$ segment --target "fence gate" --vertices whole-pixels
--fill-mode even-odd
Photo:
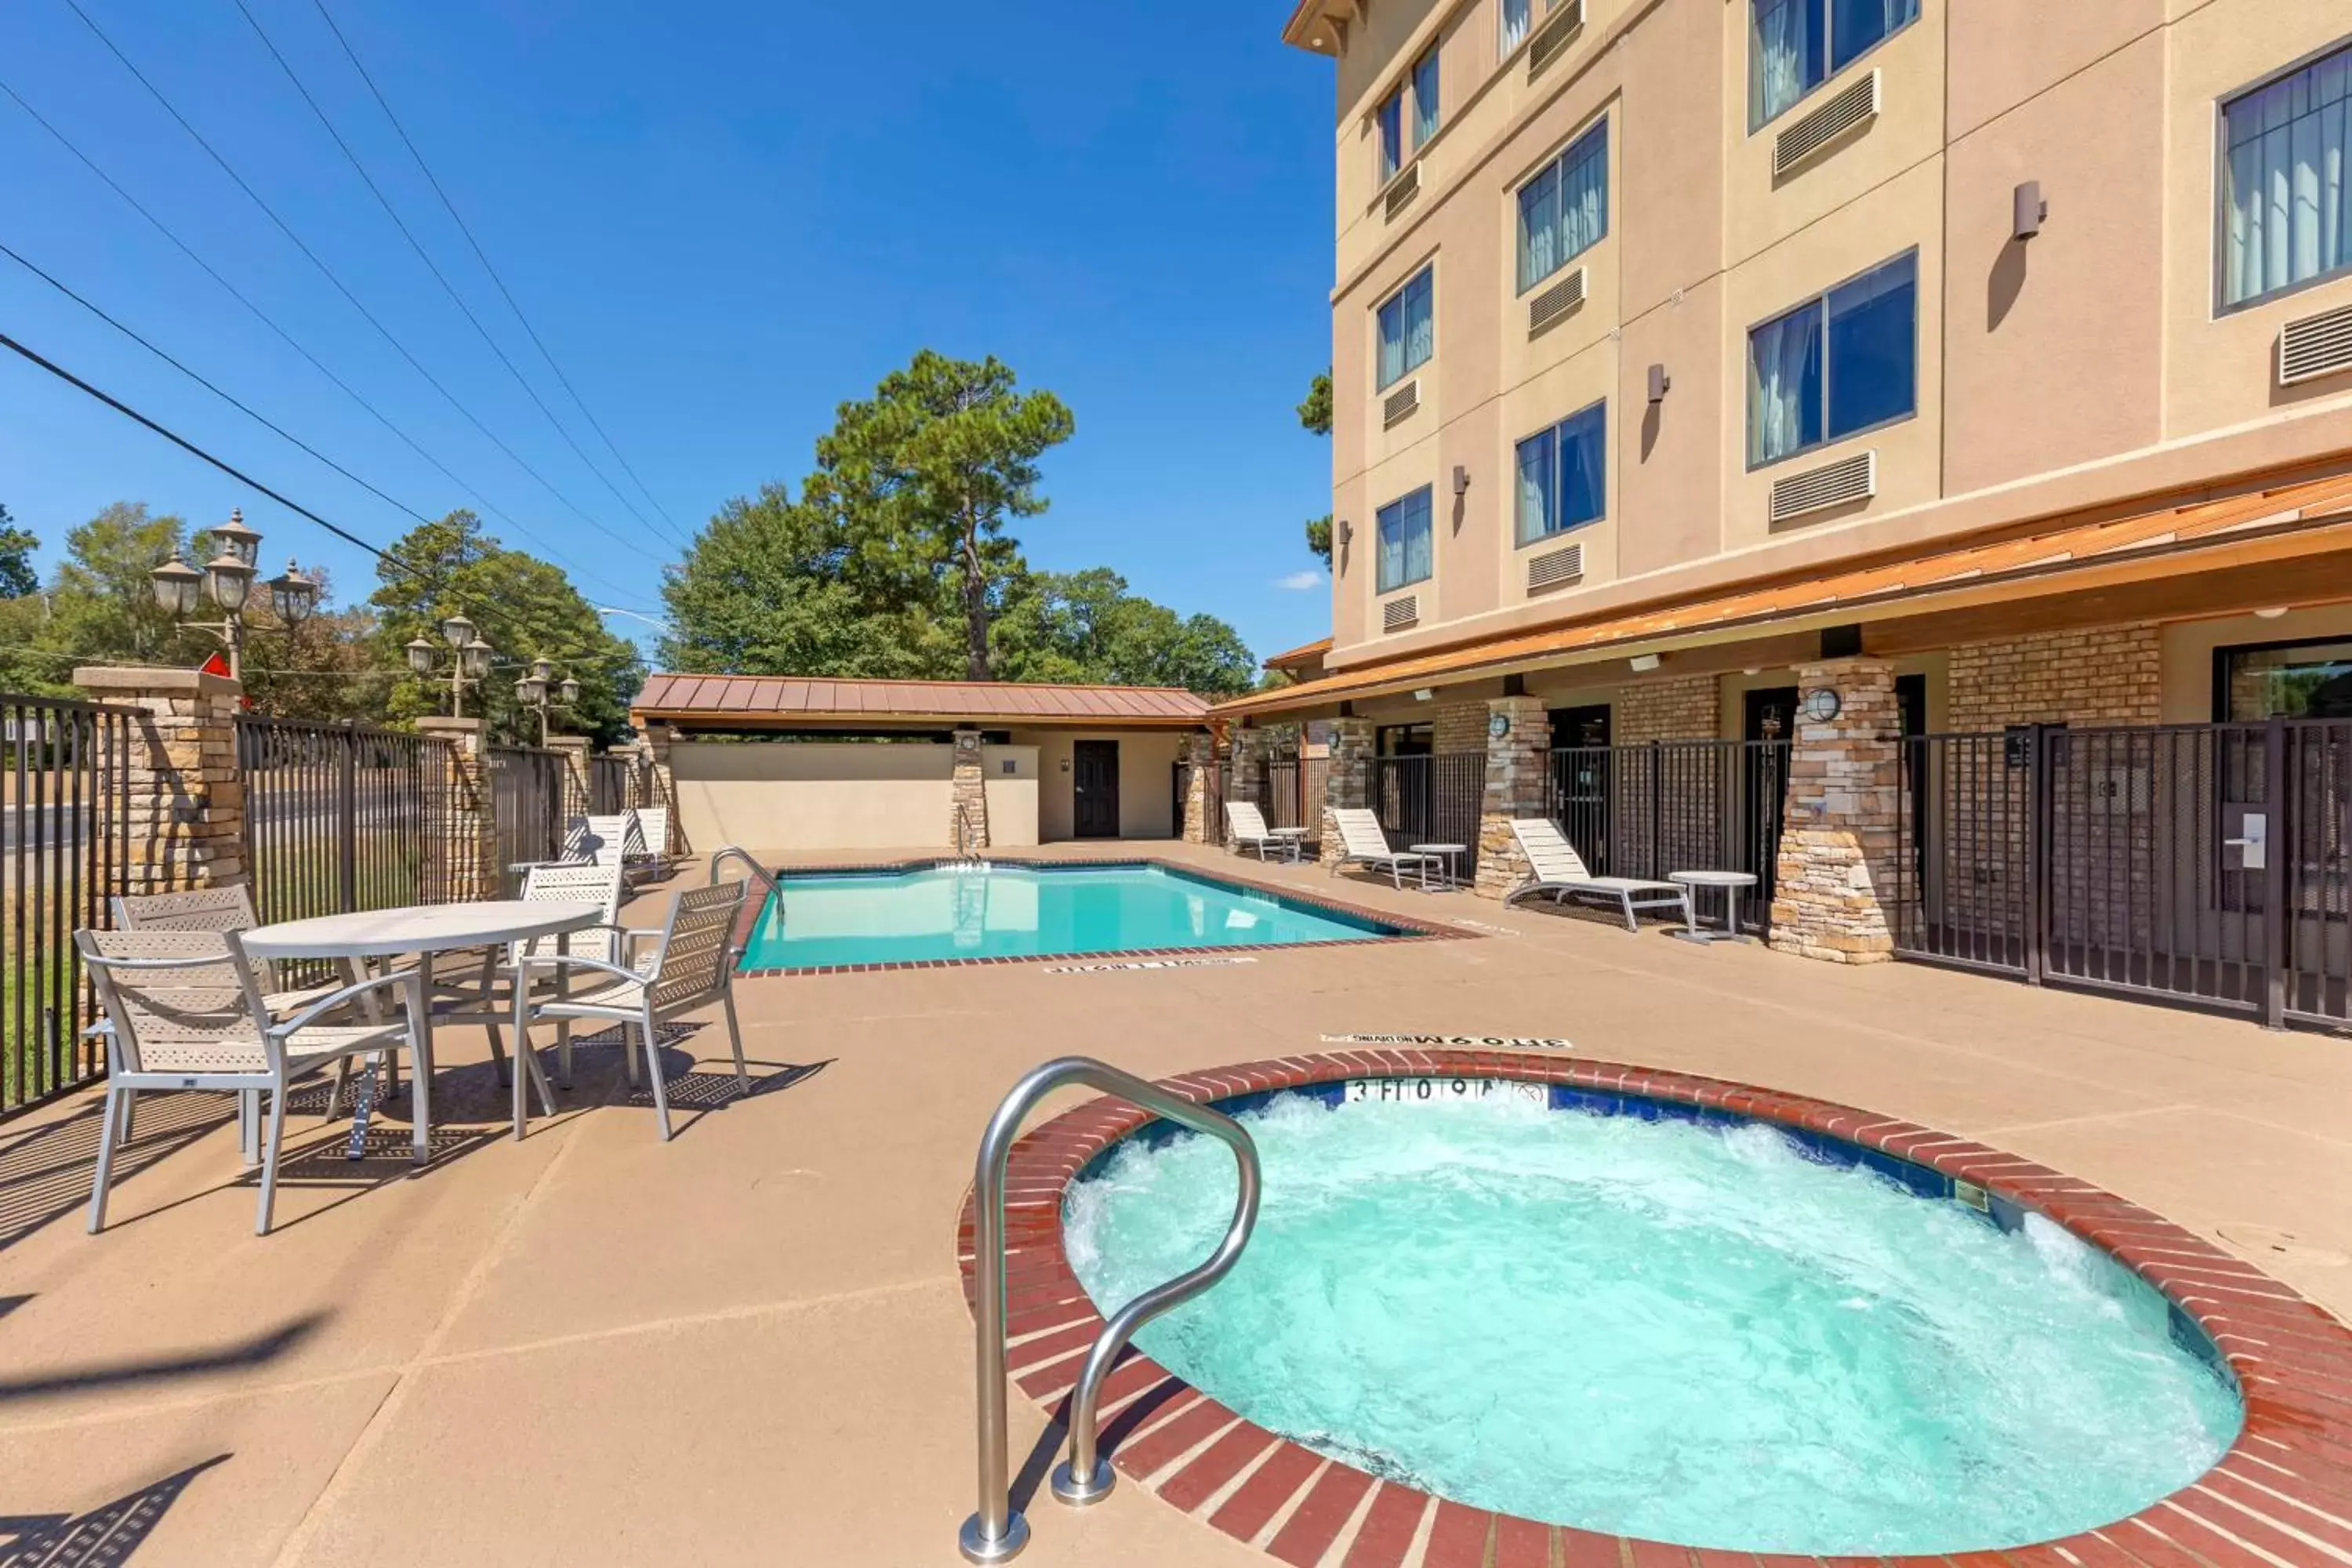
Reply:
[[[1999,734],[1920,736],[1906,742],[1895,929],[1898,953],[2092,989],[2189,1001],[2262,1018],[2338,1026],[2352,1019],[2352,720],[2275,720],[2272,721],[2090,729],[2025,726]]]
[[[1662,879],[1677,870],[1739,870],[1757,877],[1757,886],[1739,900],[1742,928],[1761,933],[1769,926],[1791,746],[1785,741],[1689,740],[1556,749],[1550,755],[1549,813],[1594,875]]]

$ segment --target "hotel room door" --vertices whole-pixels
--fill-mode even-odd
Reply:
[[[1079,838],[1107,838],[1118,837],[1120,821],[1118,742],[1106,740],[1079,740],[1073,742],[1074,835]]]

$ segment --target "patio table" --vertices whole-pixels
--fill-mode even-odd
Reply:
[[[432,1072],[432,969],[434,954],[554,937],[559,953],[568,952],[570,932],[604,924],[604,910],[595,902],[491,900],[398,908],[317,917],[258,927],[242,934],[247,953],[270,960],[338,959],[355,963],[415,954],[427,1005],[417,1026],[415,1073]],[[517,1038],[514,1079],[517,1127],[525,1120],[525,1076],[537,1084],[545,1101],[552,1103],[545,1079],[526,1038]],[[375,1092],[376,1073],[370,1069],[357,1086],[348,1158],[360,1159]],[[422,1144],[430,1131],[420,1126],[415,1134]]]

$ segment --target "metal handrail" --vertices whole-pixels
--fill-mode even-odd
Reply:
[[[709,882],[715,886],[720,879],[719,874],[722,862],[731,859],[741,863],[751,874],[751,878],[772,890],[775,886],[774,877],[747,851],[735,845],[730,844],[714,852],[710,858]]]
[[[1262,1169],[1253,1139],[1234,1119],[1094,1058],[1065,1056],[1032,1069],[1009,1092],[989,1122],[978,1150],[973,1185],[979,1510],[961,1527],[960,1546],[968,1562],[999,1563],[1016,1556],[1029,1539],[1027,1521],[1010,1504],[1007,1450],[1003,1180],[1008,1154],[1026,1116],[1045,1096],[1066,1085],[1085,1084],[1227,1143],[1237,1159],[1239,1190],[1232,1226],[1216,1249],[1198,1266],[1138,1296],[1111,1316],[1089,1350],[1070,1402],[1070,1456],[1052,1475],[1052,1490],[1066,1504],[1084,1507],[1106,1496],[1113,1487],[1112,1468],[1096,1451],[1097,1405],[1102,1382],[1132,1334],[1150,1320],[1208,1289],[1234,1267],[1250,1237],[1258,1212]]]
[[[957,856],[959,861],[977,858],[971,852],[971,843],[978,836],[977,828],[972,821],[969,805],[959,802],[956,806]]]

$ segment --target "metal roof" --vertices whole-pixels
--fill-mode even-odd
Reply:
[[[799,720],[833,725],[863,720],[890,721],[1024,721],[1053,725],[1087,724],[1186,727],[1206,722],[1208,700],[1182,689],[1033,683],[861,679],[655,673],[632,703],[632,722],[656,721],[726,721],[749,727],[784,726]]]

